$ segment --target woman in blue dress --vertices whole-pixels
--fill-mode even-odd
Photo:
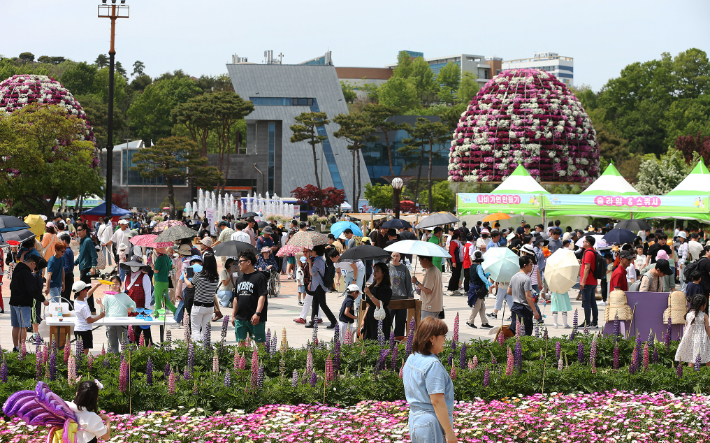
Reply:
[[[445,323],[439,319],[428,317],[421,322],[416,331],[413,343],[413,353],[408,357],[403,372],[403,376],[406,398],[410,407],[409,422],[410,437],[413,443],[453,443],[458,441],[453,429],[454,388],[450,376],[437,356],[443,349],[448,329]]]

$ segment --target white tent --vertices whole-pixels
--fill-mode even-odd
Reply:
[[[516,194],[549,194],[529,173],[522,165],[518,165],[518,166],[509,177],[494,190],[491,192],[494,194],[505,194],[509,193]]]
[[[640,195],[625,179],[618,171],[612,163],[606,169],[603,174],[581,193],[581,195]]]
[[[686,178],[671,191],[666,195],[703,195],[710,194],[710,172],[701,160]]]

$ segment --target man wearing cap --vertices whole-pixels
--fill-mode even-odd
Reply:
[[[130,261],[119,266],[129,269],[123,281],[123,290],[136,304],[137,308],[141,308],[150,309],[152,298],[152,286],[150,278],[147,273],[151,268],[137,261]],[[144,334],[146,346],[152,342],[151,328],[143,329],[139,326],[133,326],[136,341],[138,341],[140,332]]]
[[[39,303],[43,303],[45,306],[49,304],[45,299],[41,292],[41,286],[33,274],[40,259],[38,255],[27,255],[24,262],[18,263],[15,267],[10,285],[11,294],[9,304],[10,304],[13,348],[14,353],[19,351],[21,344],[26,340],[26,329],[31,326],[32,307],[34,302]]]
[[[130,230],[128,230],[128,220],[119,220],[118,224],[120,229],[116,230],[111,239],[107,244],[107,247],[111,248],[111,244],[115,244],[117,251],[121,244],[124,244],[129,252],[132,248],[132,244],[130,242],[130,238],[132,235]],[[125,271],[122,271],[119,259],[119,274],[122,280],[125,275]]]
[[[520,234],[518,235],[523,235],[525,231],[526,222],[525,220],[521,220],[521,225],[516,229],[516,233]]]
[[[101,247],[101,251],[105,256],[107,265],[114,263],[112,250],[111,247],[111,238],[113,233],[111,221],[110,217],[106,216],[98,230],[97,235]]]
[[[355,284],[351,284],[346,289],[346,296],[341,306],[341,309],[339,313],[338,322],[340,330],[339,338],[341,342],[344,342],[346,334],[351,334],[351,330],[353,323],[357,320],[356,305],[356,301],[360,295],[360,288]]]
[[[86,223],[81,223],[75,228],[80,239],[80,250],[79,255],[77,258],[76,264],[80,271],[80,279],[86,283],[91,284],[91,275],[95,275],[97,260],[97,253],[93,242],[88,234],[88,227]],[[93,294],[88,297],[87,301],[92,313],[96,312],[95,311]]]
[[[258,251],[261,251],[264,247],[268,247],[273,255],[278,249],[274,242],[272,236],[274,232],[271,226],[266,226],[262,231],[261,235],[257,238],[256,243],[256,247]]]
[[[672,273],[670,266],[667,260],[663,259],[657,259],[654,267],[641,277],[641,282],[639,292],[663,292],[663,277],[667,275],[671,275]]]
[[[628,291],[627,270],[633,258],[633,254],[629,251],[622,251],[620,255],[620,260],[619,264],[613,272],[610,282],[610,287],[613,290],[619,289],[625,292]]]

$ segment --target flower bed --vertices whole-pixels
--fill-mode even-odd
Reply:
[[[534,441],[543,442],[618,442],[623,441],[646,442],[705,442],[710,429],[710,398],[702,395],[675,396],[666,392],[646,394],[618,391],[609,391],[602,393],[564,395],[560,394],[521,396],[491,401],[456,402],[454,413],[454,427],[461,442],[480,442],[489,441],[512,442]],[[114,426],[112,441],[143,442],[150,439],[163,442],[408,442],[408,407],[405,401],[385,402],[366,401],[350,407],[331,407],[319,405],[267,405],[251,413],[236,411],[206,415],[203,410],[178,408],[169,411],[140,413],[136,415],[113,415]],[[0,423],[0,434],[5,442],[43,442],[46,434],[17,420]]]

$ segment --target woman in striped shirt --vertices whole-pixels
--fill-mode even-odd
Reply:
[[[203,267],[202,271],[196,274],[192,280],[186,280],[185,283],[190,288],[195,287],[195,292],[193,306],[191,312],[191,329],[193,341],[201,341],[207,325],[211,320],[214,309],[214,297],[217,291],[219,284],[219,277],[217,269],[217,263],[214,255],[210,250],[203,255]]]

